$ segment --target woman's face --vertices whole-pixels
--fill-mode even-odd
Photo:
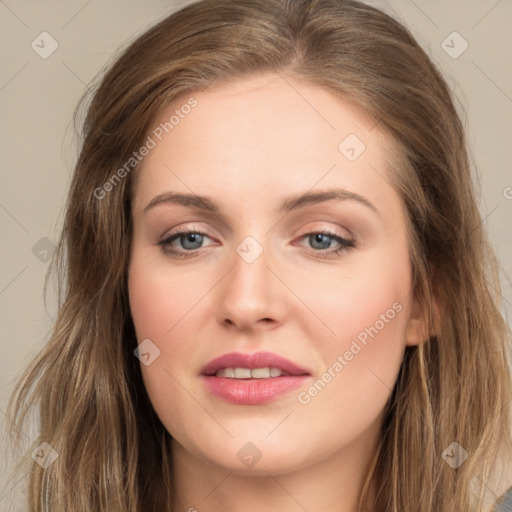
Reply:
[[[148,394],[157,414],[173,438],[175,451],[238,473],[271,471],[275,475],[306,467],[336,454],[346,459],[363,460],[374,450],[384,409],[395,382],[406,344],[419,343],[417,321],[412,318],[411,272],[404,206],[390,183],[384,146],[390,142],[371,120],[322,89],[267,75],[180,97],[158,122],[147,140],[148,153],[139,169],[133,203],[134,228],[129,268],[129,300],[140,349],[141,369]],[[265,352],[269,358],[251,355]]]

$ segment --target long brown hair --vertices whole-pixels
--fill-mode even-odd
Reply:
[[[33,448],[45,441],[59,454],[57,460],[45,469],[29,460],[28,499],[30,512],[127,512],[171,510],[173,492],[170,437],[150,405],[133,352],[137,345],[127,297],[127,268],[131,237],[131,202],[136,164],[120,176],[118,171],[143,144],[159,115],[179,95],[204,89],[216,81],[236,79],[267,71],[324,88],[371,116],[395,141],[395,155],[388,171],[408,210],[411,261],[414,273],[413,290],[431,327],[429,339],[422,345],[408,348],[382,424],[382,440],[360,495],[360,511],[477,512],[485,510],[486,489],[496,489],[500,458],[511,460],[510,401],[512,397],[510,332],[500,312],[500,290],[496,261],[487,240],[477,206],[463,127],[453,98],[442,75],[406,28],[382,11],[352,0],[206,0],[196,2],[165,18],[134,41],[112,64],[95,90],[83,126],[83,143],[68,197],[62,234],[49,272],[58,275],[59,314],[47,344],[23,376],[10,402],[9,414],[19,428],[36,409],[40,431]],[[455,441],[468,453],[468,459],[455,470],[441,456]],[[13,441],[19,441],[19,429],[13,428]],[[111,187],[103,187],[117,173]]]

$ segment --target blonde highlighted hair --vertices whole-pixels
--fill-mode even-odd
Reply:
[[[406,28],[382,11],[354,0],[206,0],[193,3],[165,18],[131,43],[108,69],[95,90],[83,125],[83,143],[70,188],[61,238],[49,271],[58,275],[59,314],[47,344],[22,377],[9,405],[9,415],[19,428],[26,423],[32,411],[37,411],[40,430],[34,446],[47,441],[60,456],[46,469],[32,463],[28,470],[29,512],[138,512],[172,510],[173,486],[170,437],[150,405],[133,352],[137,343],[128,303],[127,269],[132,230],[131,207],[135,169],[100,199],[95,194],[145,141],[160,113],[179,95],[204,89],[217,81],[238,79],[267,71],[324,88],[371,117],[395,142],[395,155],[389,172],[408,212],[411,261],[414,273],[413,291],[431,328],[429,339],[423,345],[408,347],[383,421],[381,442],[360,493],[359,511],[480,512],[486,510],[487,489],[497,489],[503,463],[512,457],[510,401],[512,396],[510,331],[500,313],[500,288],[496,260],[488,243],[477,205],[463,126],[450,91],[442,75]],[[455,470],[442,459],[442,452],[456,441],[470,456]],[[13,444],[20,442],[18,427],[12,429]]]

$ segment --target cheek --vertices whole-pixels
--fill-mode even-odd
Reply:
[[[394,387],[403,358],[405,344],[406,308],[391,290],[376,292],[372,295],[354,293],[351,301],[343,301],[337,312],[337,318],[333,315],[331,321],[337,336],[323,336],[317,345],[322,357],[322,369],[314,382],[297,396],[305,418],[314,418],[324,423],[328,435],[336,436],[343,431],[348,438],[364,431],[377,421],[384,409]]]
[[[167,369],[174,372],[177,366],[180,371],[184,367],[175,361],[191,360],[190,339],[196,335],[202,322],[196,318],[208,302],[208,293],[216,282],[207,276],[201,277],[190,268],[172,269],[165,259],[147,254],[142,248],[134,253],[128,270],[128,290],[130,310],[139,345],[145,339],[151,340],[158,348],[161,356],[150,366],[142,366],[142,371],[148,375],[159,374],[153,368]],[[169,378],[164,376],[164,380]]]
[[[131,313],[139,342],[146,338],[160,340],[167,338],[174,325],[184,317],[192,305],[198,302],[203,292],[198,285],[199,281],[192,276],[182,272],[170,272],[163,262],[147,258],[143,254],[134,256],[129,268],[128,279],[128,290]],[[189,285],[195,283],[194,287]]]
[[[296,281],[296,290],[307,299],[308,307],[316,314],[305,317],[304,321],[316,322],[317,333],[323,333],[324,346],[331,350],[340,350],[349,345],[352,340],[358,338],[363,342],[370,336],[369,331],[375,335],[376,328],[383,344],[389,339],[398,342],[402,340],[407,320],[406,312],[409,306],[411,284],[407,251],[398,251],[397,255],[383,254],[371,255],[365,258],[354,257],[354,261],[348,262],[346,268],[337,268],[332,273],[317,273],[314,279],[300,279]],[[322,319],[323,327],[317,320]]]
[[[394,253],[362,262],[357,273],[352,267],[344,276],[342,272],[334,279],[317,280],[319,293],[309,295],[311,309],[317,312],[327,328],[322,328],[323,334],[317,341],[317,349],[321,351],[323,370],[318,383],[304,394],[300,403],[310,403],[319,415],[324,407],[339,403],[341,422],[346,411],[356,412],[361,420],[383,408],[395,383],[402,360],[405,347],[405,336],[410,306],[410,268],[407,250],[398,250]],[[312,326],[302,325],[313,333]]]
[[[143,257],[143,250],[131,260],[128,275],[128,290],[131,314],[135,329],[137,340],[139,344],[148,338],[158,349],[152,348],[152,361],[146,366],[141,358],[141,372],[146,391],[153,406],[170,432],[181,431],[185,427],[181,426],[181,418],[186,417],[185,411],[181,410],[182,402],[176,397],[181,397],[182,390],[174,378],[176,361],[187,361],[188,340],[182,337],[182,328],[189,331],[191,327],[187,322],[187,313],[200,297],[200,290],[191,291],[187,286],[183,274],[166,272],[161,263]]]

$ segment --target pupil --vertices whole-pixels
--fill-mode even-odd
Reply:
[[[198,233],[188,233],[183,240],[184,247],[189,249],[193,249],[198,248],[193,244],[201,244],[202,237],[203,236]],[[188,245],[191,244],[193,245]]]
[[[320,233],[318,233],[314,235],[314,241],[315,245],[316,243],[320,244],[321,248],[325,248],[329,246],[329,239],[330,239],[329,235],[327,235]]]

